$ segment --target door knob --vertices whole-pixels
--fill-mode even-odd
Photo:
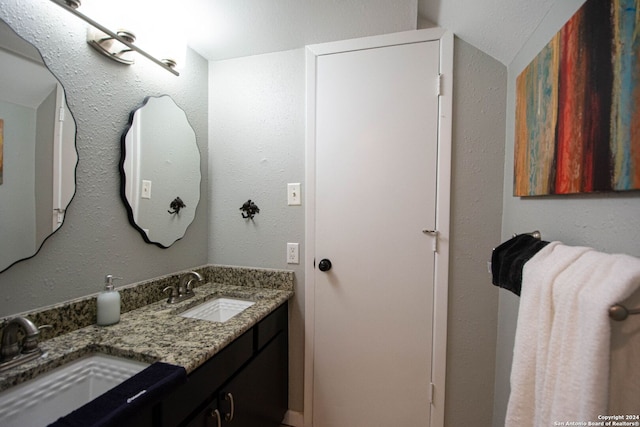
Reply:
[[[323,259],[319,262],[318,266],[319,270],[324,272],[329,271],[332,267],[331,261],[328,259]]]

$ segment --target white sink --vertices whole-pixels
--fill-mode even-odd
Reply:
[[[40,375],[34,379],[18,385],[0,393],[0,426],[7,427],[34,427],[45,426],[75,410],[149,366],[149,364],[126,359],[99,354],[94,354],[66,364],[49,372]]]
[[[256,302],[232,298],[217,298],[205,302],[180,314],[181,317],[193,318],[215,322],[225,322],[234,316],[240,313],[251,306]]]

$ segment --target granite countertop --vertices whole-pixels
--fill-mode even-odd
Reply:
[[[190,373],[293,296],[293,290],[287,290],[209,283],[194,289],[196,296],[176,304],[168,304],[165,299],[122,314],[119,324],[108,326],[91,325],[39,343],[44,355],[38,359],[0,373],[0,391],[33,378],[40,374],[92,353],[100,353],[132,359],[148,363],[159,361],[182,366]],[[181,312],[210,299],[221,296],[251,300],[257,303],[223,323],[213,322],[179,316]]]

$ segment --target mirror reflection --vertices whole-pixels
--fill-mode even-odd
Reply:
[[[134,227],[140,231],[145,241],[166,248],[184,236],[187,228],[193,220],[200,197],[200,156],[194,131],[189,123],[185,113],[168,95],[146,98],[142,106],[131,113],[129,125],[123,136],[123,156],[121,164],[123,197],[127,208],[130,221]]]
[[[75,144],[76,124],[67,106],[63,88],[55,77],[44,64],[38,50],[15,33],[5,22],[0,20],[0,111],[0,273],[18,261],[35,256],[46,238],[62,225],[67,207],[75,192],[75,170],[78,160]]]

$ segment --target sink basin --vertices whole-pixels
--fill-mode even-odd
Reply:
[[[181,317],[193,318],[215,322],[225,322],[234,316],[240,313],[256,303],[252,301],[243,300],[232,298],[216,298],[205,302],[180,314]]]
[[[76,360],[2,392],[0,392],[0,425],[4,427],[45,426],[75,410],[149,366],[149,364],[126,359],[99,354],[95,354]]]

